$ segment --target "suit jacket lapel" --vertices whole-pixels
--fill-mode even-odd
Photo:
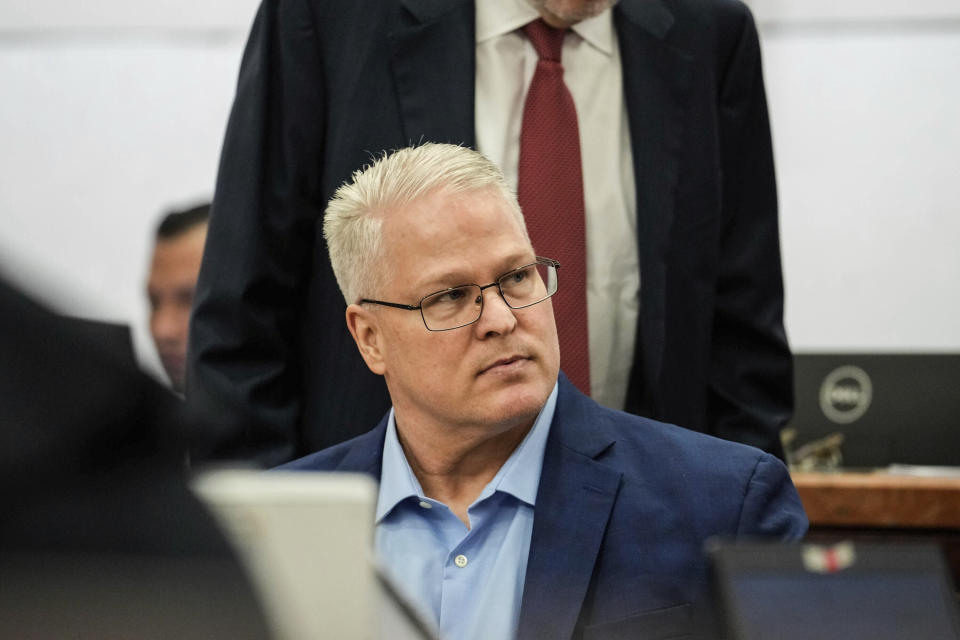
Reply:
[[[561,373],[559,398],[546,449],[535,509],[534,523],[518,629],[519,639],[569,639],[573,633],[590,584],[593,569],[619,487],[622,474],[596,462],[595,458],[614,442],[596,427],[597,416],[590,408],[590,401],[578,393]]]
[[[624,0],[615,8],[614,15],[620,48],[625,98],[629,119],[637,198],[638,243],[641,266],[641,319],[637,339],[643,343],[644,378],[654,384],[658,381],[663,357],[666,277],[665,263],[676,204],[676,194],[692,63],[689,54],[674,47],[667,39],[675,21],[672,12],[659,0]]]
[[[401,0],[408,14],[403,25],[389,33],[393,73],[407,142],[414,144],[424,141],[447,142],[474,147],[475,35],[475,15],[473,2],[467,0]]]

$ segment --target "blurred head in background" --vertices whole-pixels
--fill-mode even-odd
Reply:
[[[169,213],[161,221],[157,229],[147,286],[147,291],[150,307],[150,331],[162,364],[174,390],[183,394],[189,319],[202,258],[209,217],[210,205],[204,204],[187,210]]]

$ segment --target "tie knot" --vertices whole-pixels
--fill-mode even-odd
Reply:
[[[546,23],[541,17],[523,26],[523,31],[535,49],[540,59],[561,63],[561,58],[563,41],[567,30],[555,28]]]

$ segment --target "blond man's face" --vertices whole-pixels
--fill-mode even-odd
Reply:
[[[559,371],[559,349],[551,300],[524,309],[510,310],[495,287],[485,288],[482,315],[476,323],[450,331],[436,332],[427,330],[418,312],[364,304],[378,323],[377,352],[370,368],[385,377],[398,418],[417,417],[453,428],[469,426],[499,432],[534,420],[553,388]],[[464,284],[489,284],[508,271],[535,261],[535,253],[508,203],[494,190],[454,195],[438,190],[386,216],[383,225],[384,264],[389,266],[383,291],[369,297],[414,305],[425,295]]]

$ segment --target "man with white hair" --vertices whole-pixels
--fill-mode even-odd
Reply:
[[[759,450],[603,407],[578,391],[563,374],[551,299],[561,285],[562,264],[534,252],[518,204],[495,166],[477,152],[451,145],[428,144],[380,158],[339,189],[325,211],[324,231],[337,281],[348,303],[345,322],[368,368],[385,379],[393,407],[376,428],[364,435],[285,465],[286,470],[364,472],[380,481],[376,513],[375,547],[388,572],[436,624],[443,638],[584,638],[643,637],[645,630],[660,629],[664,637],[693,632],[694,614],[706,599],[707,569],[701,547],[710,536],[762,536],[796,540],[808,526],[799,499],[782,462]]]

